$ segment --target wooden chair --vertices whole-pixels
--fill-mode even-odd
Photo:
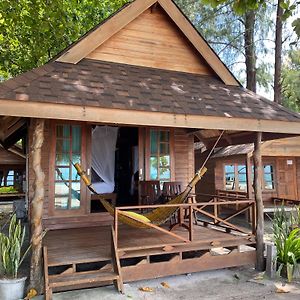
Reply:
[[[143,205],[148,205],[155,204],[161,195],[160,182],[157,180],[150,180],[148,181],[141,181],[139,182],[139,186],[140,204]]]
[[[173,181],[175,182],[164,182],[163,185],[162,194],[167,201],[173,198],[182,192],[182,183],[177,181]]]

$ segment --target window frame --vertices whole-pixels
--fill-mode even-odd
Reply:
[[[276,169],[273,163],[266,162],[265,164],[263,161],[262,167],[263,171],[262,178],[262,190],[265,192],[272,192],[276,191]],[[247,177],[246,178],[246,190],[237,189],[229,190],[226,189],[226,177],[225,166],[232,165],[234,166],[234,172],[235,176],[234,181],[234,185],[235,187],[239,187],[238,168],[238,166],[245,165],[245,169],[246,168],[246,164],[242,162],[234,162],[230,161],[228,162],[224,162],[222,166],[223,166],[223,184],[224,190],[229,191],[243,192],[247,192]],[[269,173],[273,175],[272,181],[273,183],[273,189],[266,189],[265,186],[266,181],[265,180],[265,176],[264,167],[269,165],[272,167],[273,173]],[[250,164],[251,174],[251,180],[253,186],[254,177],[253,164]],[[247,176],[247,172],[246,171],[246,176]]]
[[[49,216],[74,216],[86,214],[88,209],[87,205],[88,201],[88,196],[89,194],[86,187],[80,179],[80,208],[76,209],[55,209],[55,181],[56,151],[56,140],[57,142],[56,133],[56,125],[68,125],[72,126],[76,125],[81,127],[81,150],[80,148],[81,164],[82,168],[86,171],[87,167],[87,128],[86,124],[79,122],[57,121],[52,121],[50,126],[51,142],[49,160]]]
[[[224,162],[223,165],[223,182],[224,190],[229,191],[243,192],[247,192],[247,181],[247,177],[245,182],[246,184],[246,189],[244,190],[235,187],[239,187],[239,176],[238,167],[241,166],[245,166],[245,175],[247,176],[247,174],[246,164],[242,162]],[[233,166],[234,168],[234,187],[236,188],[229,190],[230,189],[226,189],[226,172],[225,167],[227,166]],[[231,174],[233,173],[231,172],[230,172]]]
[[[272,179],[273,187],[274,188],[270,189],[265,188],[266,184],[265,175],[265,171],[263,171],[263,179],[262,177],[263,183],[263,190],[267,192],[271,192],[276,191],[276,171],[275,167],[273,163],[263,163],[262,168],[263,166],[263,170],[265,170],[265,166],[271,166],[272,168],[272,172],[270,173],[266,173],[268,174],[272,174]]]
[[[174,146],[174,129],[172,128],[168,128],[148,127],[150,128],[146,128],[146,133],[145,154],[145,180],[157,180],[161,182],[175,181],[175,167]],[[158,179],[151,179],[150,174],[150,168],[151,148],[150,149],[151,143],[150,141],[151,137],[151,133],[150,135],[151,130],[155,130],[159,132],[162,131],[168,131],[169,133],[169,145],[170,165],[169,163],[170,169],[170,178],[168,179],[160,179],[158,176]]]

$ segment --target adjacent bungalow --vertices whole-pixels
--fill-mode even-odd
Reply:
[[[0,201],[14,200],[15,199],[22,198],[25,200],[23,191],[25,182],[26,168],[26,161],[25,156],[20,146],[13,146],[8,149],[3,148],[0,144]]]
[[[298,136],[292,138],[288,138],[269,141],[262,143],[261,150],[263,169],[263,176],[262,193],[265,210],[271,209],[274,204],[282,201],[296,203],[299,199],[300,192],[299,188],[300,184],[300,140]],[[217,149],[207,164],[209,171],[203,181],[203,185],[198,185],[196,189],[198,194],[210,194],[214,195],[227,192],[233,194],[247,194],[250,198],[254,198],[253,190],[253,173],[251,176],[250,181],[247,181],[247,162],[252,174],[253,172],[253,163],[252,159],[254,148],[254,144],[242,144],[229,146]],[[196,168],[198,166],[205,155],[200,149],[195,151]]]
[[[172,0],[136,0],[126,5],[108,19],[98,25],[46,64],[0,84],[0,116],[25,120],[27,125],[28,191],[32,231],[33,249],[31,283],[36,286],[40,281],[42,228],[49,230],[44,238],[45,280],[45,290],[47,298],[51,298],[52,291],[98,285],[114,280],[118,289],[122,290],[121,282],[255,263],[257,253],[257,264],[260,269],[263,249],[260,186],[259,179],[255,183],[258,222],[249,233],[214,214],[213,221],[215,225],[222,225],[219,231],[205,223],[206,227],[194,225],[192,212],[201,212],[208,217],[213,217],[202,205],[188,203],[189,217],[188,231],[182,227],[176,227],[171,233],[164,227],[153,229],[138,229],[120,225],[117,218],[121,209],[138,209],[139,199],[133,182],[154,180],[162,182],[181,181],[184,187],[194,175],[194,139],[196,135],[211,149],[220,136],[218,146],[223,146],[255,142],[255,171],[258,178],[261,165],[259,150],[261,140],[270,140],[300,134],[300,116],[243,88]],[[115,194],[117,208],[114,218],[100,207],[92,209],[91,195],[71,163],[80,163],[94,183],[98,193]],[[60,267],[60,274],[54,276],[49,270],[54,267]],[[226,247],[225,255],[216,253],[215,247]],[[248,207],[255,207],[254,201],[247,199]],[[111,224],[118,235],[111,234]],[[1,126],[1,133],[7,127]],[[94,264],[96,269],[88,269]]]

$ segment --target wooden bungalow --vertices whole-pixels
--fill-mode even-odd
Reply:
[[[36,286],[40,280],[42,227],[49,230],[44,240],[46,294],[50,298],[52,290],[96,285],[113,280],[121,290],[122,282],[255,263],[256,254],[258,268],[262,268],[263,232],[260,179],[260,141],[300,134],[300,116],[243,88],[172,0],[136,0],[126,5],[115,14],[97,26],[45,65],[0,84],[0,115],[24,119],[28,121],[29,192],[33,247],[31,282]],[[150,229],[138,229],[118,224],[123,210],[146,210],[151,207],[142,206],[133,183],[139,181],[181,182],[184,187],[194,175],[194,137],[198,136],[210,149],[224,130],[218,146],[255,142],[255,193],[258,222],[252,229],[241,228],[204,209],[212,203],[172,204],[178,208],[188,210],[188,229],[177,227],[170,233],[165,227],[154,226]],[[87,174],[106,197],[116,199],[117,208],[113,217],[91,201],[91,194],[76,172],[71,162],[79,162]],[[194,224],[194,212],[213,221]],[[247,209],[255,205],[254,200],[244,199]],[[217,252],[216,247],[225,249],[225,256]],[[98,269],[86,271],[93,263]],[[54,266],[61,274],[52,275]],[[214,203],[214,207],[225,203]]]
[[[299,188],[300,184],[300,141],[299,137],[287,138],[263,142],[261,146],[261,151],[263,168],[262,181],[262,193],[265,209],[265,211],[270,211],[274,208],[274,204],[283,202],[293,204],[300,202],[299,196],[300,192]],[[252,180],[247,181],[246,167],[247,163],[250,170],[253,170],[253,163],[252,159],[254,148],[253,144],[242,144],[229,146],[217,149],[213,155],[207,165],[209,170],[207,175],[203,180],[203,185],[197,185],[197,194],[210,194],[215,195],[219,194],[246,195],[254,199],[253,188],[253,175],[251,175]],[[197,167],[205,155],[199,148],[195,152],[195,162]]]
[[[26,163],[25,154],[22,153],[22,149],[20,147],[14,146],[8,149],[4,149],[0,144],[0,201],[9,201],[21,198],[25,199],[24,183],[25,177],[26,167]]]

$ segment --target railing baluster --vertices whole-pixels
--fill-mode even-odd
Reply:
[[[216,204],[217,200],[216,196],[215,198],[214,196],[214,202],[213,200],[214,204],[214,218],[215,216],[214,220],[214,224],[216,224],[217,220],[216,217],[218,217],[218,208]]]
[[[118,248],[118,208],[115,208],[114,213],[114,224],[115,238],[116,248]]]
[[[192,243],[193,239],[193,224],[194,222],[193,217],[193,213],[194,211],[192,206],[190,202],[189,209],[189,239]]]
[[[254,201],[252,204],[252,208],[251,212],[252,216],[251,218],[252,220],[251,219],[252,227],[252,233],[255,234],[256,232],[256,206]]]

